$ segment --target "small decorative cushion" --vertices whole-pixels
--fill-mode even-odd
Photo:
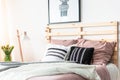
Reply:
[[[67,46],[72,45],[77,43],[77,39],[75,40],[76,39],[71,40],[73,39],[69,40],[63,40],[55,39],[51,39],[51,44],[62,45]]]
[[[86,48],[82,47],[72,46],[69,53],[67,55],[65,60],[70,61],[71,61],[81,64],[90,64],[91,63],[92,55],[93,57],[94,48]]]
[[[95,51],[94,49],[93,61],[92,64],[107,64],[110,60],[114,50],[115,46],[116,43],[114,42],[98,41],[91,40],[81,39],[79,37],[78,41],[77,46],[82,47],[94,47]]]
[[[67,53],[67,47],[60,45],[48,44],[48,46],[45,57],[40,61],[64,61],[64,59]]]

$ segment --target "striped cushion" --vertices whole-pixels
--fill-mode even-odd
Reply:
[[[90,64],[91,63],[92,55],[93,57],[94,48],[86,48],[82,47],[72,46],[69,53],[66,57],[66,60],[69,61],[73,61],[77,63],[84,64]]]
[[[49,45],[49,47],[48,47],[45,57],[41,60],[44,61],[63,61],[67,53],[67,47],[60,45],[51,45],[53,44]]]

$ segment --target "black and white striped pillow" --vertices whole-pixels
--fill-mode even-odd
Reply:
[[[49,44],[49,47],[48,47],[45,57],[41,60],[44,61],[64,61],[65,57],[67,53],[67,47],[61,45],[57,45]]]
[[[91,60],[93,56],[94,48],[86,48],[82,47],[72,46],[69,53],[67,54],[66,59],[67,61],[71,61],[82,64],[90,64],[91,62]]]

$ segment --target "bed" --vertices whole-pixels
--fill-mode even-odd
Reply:
[[[118,66],[119,66],[118,61],[118,49],[119,45],[118,40],[119,35],[118,30],[118,22],[114,21],[116,22],[112,22],[92,23],[72,23],[60,24],[56,24],[48,25],[46,28],[46,39],[49,45],[48,44],[47,51],[47,57],[46,54],[41,62],[32,62],[28,63],[14,62],[8,63],[2,62],[0,66],[0,80],[49,80],[120,80],[120,76]],[[54,48],[55,51],[57,47],[57,51],[61,49],[64,56],[60,57],[60,55],[55,56],[55,55],[51,53]],[[62,40],[65,39],[66,37],[66,40]]]

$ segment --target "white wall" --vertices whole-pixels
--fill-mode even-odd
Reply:
[[[8,26],[10,27],[11,31],[10,40],[11,38],[11,43],[13,43],[15,45],[16,49],[15,49],[13,54],[14,58],[14,60],[20,60],[19,57],[19,53],[17,40],[16,35],[16,29],[19,28],[22,33],[24,30],[27,31],[30,38],[30,41],[32,46],[24,50],[27,50],[27,52],[25,51],[27,53],[24,53],[26,61],[38,61],[42,56],[45,50],[45,32],[45,28],[47,24],[48,20],[48,11],[47,13],[48,7],[48,0],[6,0],[7,4],[8,18]],[[120,0],[81,0],[81,18],[82,22],[96,22],[113,21],[120,21],[120,4],[119,6]],[[29,56],[32,56],[31,60],[30,60]]]
[[[81,6],[82,8],[81,12],[82,18],[82,22],[97,22],[112,21],[119,21],[120,23],[120,4],[119,6],[120,0],[81,0],[82,5]],[[120,66],[120,53],[119,54],[119,68]],[[119,51],[120,52],[120,48]]]
[[[8,44],[10,40],[9,39],[8,31],[6,19],[7,19],[6,14],[6,8],[5,1],[4,0],[0,0],[0,46],[3,45]],[[2,50],[0,48],[0,62],[2,60],[4,55]]]
[[[82,14],[82,21],[87,22],[93,22],[108,21],[119,21],[120,19],[120,10],[119,12],[120,8],[120,4],[119,6],[120,0],[81,0],[82,6],[81,5],[82,9],[82,12],[81,10]]]
[[[20,55],[18,47],[17,35],[16,30],[19,29],[22,37],[23,31],[27,31],[27,33],[30,39],[29,43],[22,40],[23,41],[21,42],[25,44],[22,44],[23,51],[24,60],[27,61],[36,61],[40,60],[40,59],[44,52],[45,48],[45,28],[48,21],[46,20],[48,20],[47,15],[48,17],[47,10],[47,4],[48,4],[47,0],[6,0],[7,4],[6,3],[7,7],[7,9],[8,15],[7,13],[8,19],[8,24],[10,31],[11,29],[10,35],[11,43],[15,45],[15,48],[12,54],[13,54],[13,60],[18,61],[20,61]],[[26,46],[27,45],[29,46]]]

